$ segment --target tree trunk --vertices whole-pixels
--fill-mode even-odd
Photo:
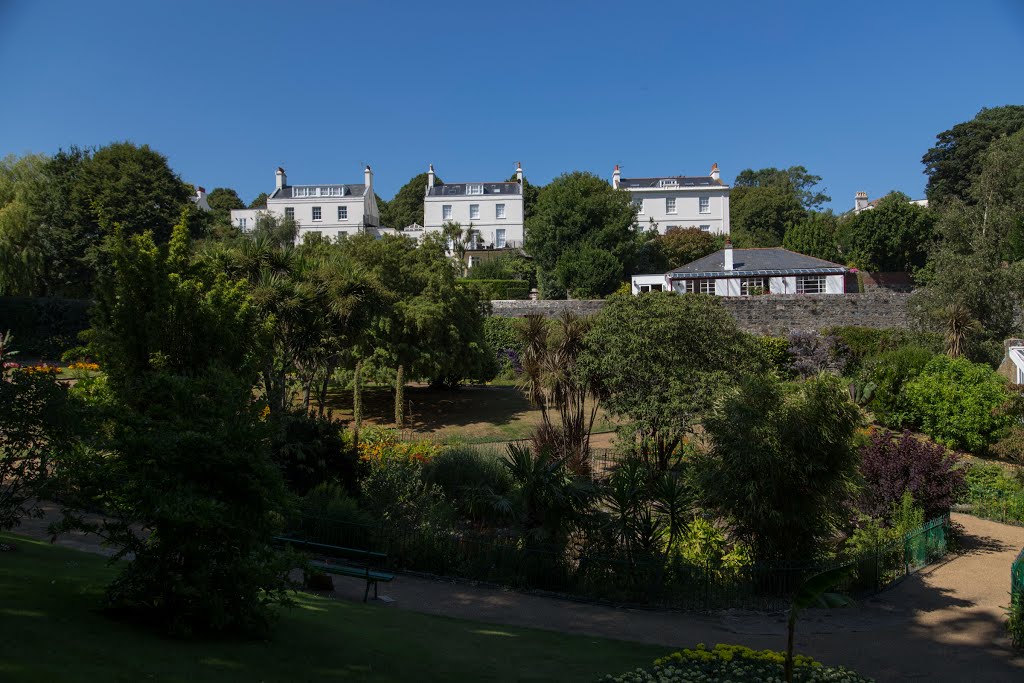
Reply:
[[[785,661],[785,679],[787,683],[792,683],[793,678],[794,658],[794,642],[797,613],[795,607],[791,609],[788,621],[788,632],[787,649]]]
[[[359,435],[362,419],[362,361],[358,361],[355,367],[353,383],[353,425],[354,441],[358,446]]]
[[[397,369],[396,373],[395,396],[395,423],[396,429],[404,429],[405,425],[405,413],[404,386],[405,382],[404,371],[404,366],[400,364]]]

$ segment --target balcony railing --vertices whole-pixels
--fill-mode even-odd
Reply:
[[[472,242],[466,245],[467,251],[479,251],[499,249],[518,249],[523,247],[523,240],[505,240],[503,247],[499,247],[492,243],[476,242]]]

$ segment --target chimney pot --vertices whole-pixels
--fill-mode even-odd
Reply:
[[[614,168],[612,179],[613,188],[617,189],[620,187],[621,175],[620,168],[617,163]]]
[[[720,181],[720,170],[716,161],[712,166],[710,173],[710,177],[716,181]]]
[[[280,190],[287,185],[287,180],[285,171],[282,167],[278,167],[276,174],[276,189]]]

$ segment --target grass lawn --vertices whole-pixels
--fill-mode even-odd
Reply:
[[[453,390],[437,389],[422,385],[409,385],[404,392],[410,411],[406,429],[441,440],[456,439],[469,443],[504,441],[528,438],[541,421],[541,412],[529,404],[520,390],[513,386],[485,385],[466,385]],[[394,399],[391,387],[369,386],[364,389],[363,400],[364,423],[394,427]],[[352,420],[352,391],[334,388],[328,393],[328,404],[335,418],[347,422]],[[594,433],[614,431],[615,425],[600,414],[595,424]]]
[[[253,642],[225,641],[186,642],[163,638],[111,620],[95,611],[104,585],[114,572],[102,557],[0,533],[0,540],[16,543],[17,551],[0,553],[0,681],[178,681],[192,683],[220,681],[596,681],[607,673],[619,673],[650,664],[665,648],[422,615],[390,607],[343,602],[300,593],[298,607],[283,614],[270,641]]]

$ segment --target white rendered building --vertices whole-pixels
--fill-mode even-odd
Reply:
[[[631,276],[632,292],[636,294],[653,291],[674,291],[678,293],[696,293],[723,296],[746,296],[770,294],[846,294],[846,276],[850,269],[842,265],[779,248],[734,249],[728,240],[725,248],[664,274],[637,275]]]
[[[869,201],[868,194],[864,191],[858,191],[855,195],[854,209],[852,211],[855,215],[868,210],[873,210],[885,196],[874,200]],[[920,206],[927,208],[929,205],[928,199],[920,199],[914,200],[912,199],[907,203]]]
[[[373,188],[373,174],[370,166],[365,167],[363,184],[289,185],[283,168],[277,168],[275,191],[268,197],[266,209],[231,210],[231,224],[245,233],[253,230],[260,213],[267,212],[279,218],[292,217],[299,226],[297,242],[302,243],[307,235],[317,234],[335,241],[345,236],[369,231],[375,234],[379,223],[378,209]]]
[[[448,183],[436,184],[433,166],[429,165],[428,178],[424,201],[424,233],[442,231],[444,224],[449,222],[458,223],[465,229],[471,225],[480,235],[477,249],[513,249],[523,247],[524,228],[523,170],[517,162],[516,181]]]
[[[719,169],[716,162],[708,176],[680,176],[637,178],[622,178],[619,166],[615,166],[612,178],[613,188],[628,190],[638,211],[637,222],[642,229],[655,228],[662,235],[671,227],[697,228],[712,233],[726,235],[730,234],[729,209],[729,197],[730,187],[721,182]]]

